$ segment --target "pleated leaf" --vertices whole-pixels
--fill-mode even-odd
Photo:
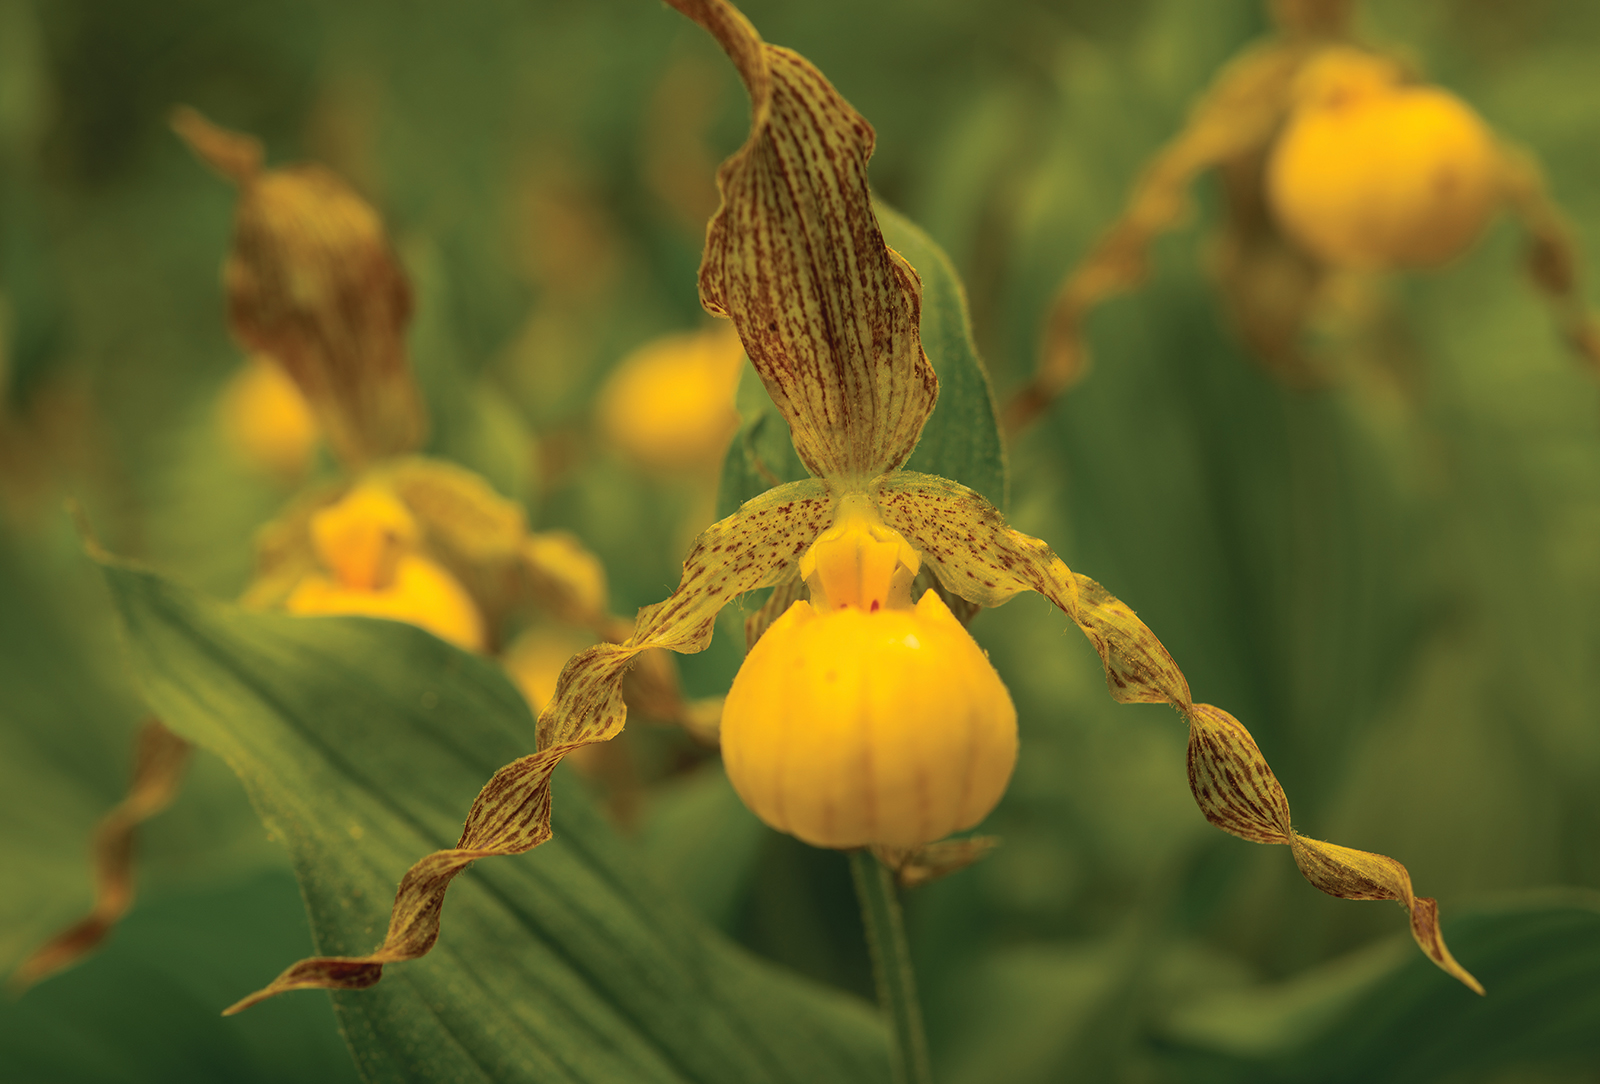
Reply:
[[[484,863],[460,879],[443,909],[444,932],[431,956],[396,967],[377,988],[332,994],[344,1031],[368,1080],[596,1081],[745,1081],[881,1080],[887,1070],[883,1034],[862,1004],[822,993],[758,963],[706,930],[661,892],[575,791],[558,785],[555,840],[532,855]],[[405,625],[358,618],[312,619],[246,612],[192,595],[148,573],[108,563],[107,574],[148,701],[174,731],[221,755],[241,777],[269,830],[289,845],[307,902],[318,952],[337,955],[368,951],[383,936],[397,880],[418,857],[451,846],[478,789],[498,767],[534,747],[534,720],[498,668]]]
[[[1593,893],[1565,890],[1460,912],[1452,922],[1452,938],[1493,993],[1487,998],[1464,997],[1459,987],[1397,944],[1378,946],[1282,983],[1224,991],[1175,1007],[1161,1030],[1183,1061],[1202,1052],[1220,1080],[1309,1084],[1353,1080],[1415,1084],[1436,1079],[1477,1079],[1500,1065],[1529,1060],[1592,1067],[1600,1056],[1600,1030],[1593,1025],[1600,1012],[1600,900]]]

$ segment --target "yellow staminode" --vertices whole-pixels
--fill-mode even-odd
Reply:
[[[813,601],[797,601],[756,642],[734,682],[723,711],[721,746],[729,778],[745,803],[767,824],[817,846],[852,847],[874,843],[911,848],[973,826],[992,810],[1007,786],[1017,755],[1016,714],[1007,690],[985,655],[935,592],[929,590],[913,608],[908,590],[917,559],[901,535],[847,507],[836,526],[820,537],[806,556]]]
[[[1266,175],[1267,194],[1280,226],[1302,247],[1327,264],[1358,270],[1435,266],[1456,257],[1474,241],[1496,209],[1501,195],[1501,161],[1488,128],[1464,102],[1438,87],[1402,85],[1393,64],[1355,49],[1333,48],[1302,72],[1296,88],[1297,104],[1272,153]]]
[[[344,499],[312,516],[310,527],[314,550],[332,576],[310,575],[301,580],[286,600],[286,609],[297,614],[348,614],[380,617],[412,623],[468,650],[482,650],[486,642],[482,618],[467,591],[444,567],[413,551],[420,533],[415,519],[400,501],[381,487],[365,485],[353,489]]]
[[[619,365],[600,394],[599,417],[608,440],[640,465],[659,470],[682,470],[717,462],[739,424],[733,401],[745,353],[730,325],[723,324],[698,332],[665,336],[638,349]]]

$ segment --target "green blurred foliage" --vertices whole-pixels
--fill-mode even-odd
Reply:
[[[1164,709],[1112,705],[1091,651],[1039,600],[1026,596],[973,624],[1018,703],[1024,750],[1010,793],[984,827],[1005,844],[976,867],[914,893],[907,903],[940,1080],[1583,1080],[1600,1069],[1591,1029],[1600,992],[1594,899],[1527,889],[1600,889],[1600,440],[1594,383],[1576,367],[1519,271],[1516,231],[1501,223],[1459,265],[1386,285],[1396,318],[1383,351],[1351,356],[1336,387],[1310,394],[1281,388],[1237,344],[1206,271],[1217,194],[1202,183],[1193,225],[1158,244],[1151,284],[1092,317],[1093,373],[1009,449],[1011,518],[1136,608],[1182,664],[1198,698],[1225,706],[1250,727],[1285,785],[1302,832],[1397,856],[1441,907],[1452,949],[1491,991],[1481,1003],[1415,956],[1396,907],[1328,900],[1304,883],[1281,848],[1255,847],[1209,829],[1187,796],[1182,730]],[[116,640],[114,612],[61,504],[78,500],[103,543],[212,596],[236,596],[250,577],[252,534],[291,494],[229,451],[216,422],[216,396],[242,359],[224,330],[219,273],[233,195],[166,131],[165,112],[181,101],[264,138],[271,163],[316,157],[340,170],[382,209],[419,293],[411,350],[434,416],[433,452],[463,462],[527,505],[537,527],[570,529],[604,559],[619,614],[667,594],[689,539],[712,515],[718,478],[649,476],[605,446],[590,414],[608,370],[636,344],[701,323],[694,278],[715,163],[744,137],[745,102],[726,60],[681,16],[646,0],[341,4],[0,0],[0,861],[0,967],[88,906],[87,833],[120,794],[141,701]],[[1028,373],[1051,290],[1119,208],[1125,188],[1222,61],[1266,26],[1257,0],[750,2],[743,7],[765,36],[811,58],[879,130],[873,184],[948,253],[966,287],[974,335],[1001,401]],[[350,1079],[323,994],[300,994],[224,1022],[213,1014],[311,945],[283,849],[269,841],[230,771],[202,755],[178,804],[141,833],[141,903],[102,954],[0,1009],[0,1080]],[[864,995],[871,984],[844,861],[768,833],[737,803],[714,760],[671,731],[639,729],[624,740],[649,788],[635,843],[616,858],[725,935],[786,968]],[[1538,154],[1592,264],[1600,255],[1599,12],[1583,1],[1398,0],[1369,6],[1363,23]],[[740,661],[739,613],[729,611],[711,651],[682,663],[690,694],[720,693]],[[784,434],[748,373],[740,403],[769,465],[784,453]]]

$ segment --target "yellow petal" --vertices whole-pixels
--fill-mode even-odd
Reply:
[[[439,560],[469,592],[491,628],[500,628],[504,614],[522,602],[526,585],[521,569],[523,545],[528,533],[523,507],[497,493],[481,476],[456,464],[423,457],[409,457],[383,465],[369,476],[392,490],[416,518],[423,533],[422,549]]]
[[[1437,266],[1461,254],[1482,232],[1501,199],[1502,162],[1490,130],[1468,105],[1439,87],[1398,85],[1394,63],[1352,48],[1330,48],[1304,68],[1297,85],[1299,103],[1276,141],[1265,169],[1266,196],[1283,231],[1325,264],[1357,270]]]
[[[975,825],[993,809],[1006,789],[1017,755],[1016,713],[1004,684],[987,657],[932,589],[915,607],[869,610],[849,605],[821,612],[802,599],[774,624],[747,656],[726,698],[720,740],[729,780],[749,808],[768,825],[820,847],[849,848],[875,844],[914,849]]]
[[[482,651],[486,643],[484,622],[469,594],[450,573],[433,561],[413,554],[402,554],[396,562],[391,583],[379,589],[359,589],[319,576],[310,576],[300,582],[289,595],[284,606],[291,613],[307,615],[361,615],[400,621],[418,626],[467,650]]]
[[[396,564],[402,554],[415,548],[418,541],[418,529],[415,519],[397,497],[384,486],[361,482],[338,501],[312,514],[309,520],[309,532],[313,548],[324,567],[331,571],[342,586],[357,591],[374,591],[392,584]]]
[[[672,0],[674,6],[711,32],[734,62],[752,100],[752,122],[747,142],[718,171],[722,205],[710,224],[700,275],[701,302],[709,312],[731,318],[749,357],[790,428],[801,462],[819,476],[862,483],[906,461],[937,397],[937,379],[920,343],[921,282],[914,269],[886,245],[872,210],[865,169],[875,141],[871,127],[808,61],[791,51],[765,44],[743,15],[723,0]]]
[[[1413,896],[1406,868],[1393,859],[1307,839],[1293,833],[1286,796],[1247,729],[1221,708],[1192,702],[1187,681],[1165,648],[1131,609],[1092,580],[1072,574],[1046,544],[1007,527],[1001,514],[977,493],[943,478],[898,471],[872,487],[883,520],[917,547],[946,588],[983,605],[998,605],[1026,589],[1046,595],[1078,625],[1100,653],[1112,695],[1121,702],[1169,702],[1189,724],[1188,770],[1195,801],[1211,824],[1252,842],[1290,845],[1301,872],[1319,889],[1347,899],[1394,899],[1407,908],[1418,945],[1443,969],[1481,994],[1482,986],[1451,957],[1439,933],[1435,901]]]
[[[781,486],[747,503],[736,513],[701,534],[685,563],[679,587],[668,600],[640,611],[633,636],[621,644],[598,644],[570,660],[558,679],[555,697],[539,717],[538,752],[506,765],[486,784],[472,806],[457,847],[427,855],[409,870],[399,886],[386,939],[376,951],[365,957],[315,957],[294,964],[268,986],[227,1009],[230,1015],[278,993],[305,988],[360,989],[380,981],[383,965],[426,955],[439,936],[439,916],[450,881],[479,858],[523,853],[550,838],[550,774],[570,751],[617,735],[627,719],[619,687],[633,656],[652,647],[695,653],[709,644],[717,611],[737,595],[793,577],[795,563],[830,522],[834,502],[821,482],[809,480]]]

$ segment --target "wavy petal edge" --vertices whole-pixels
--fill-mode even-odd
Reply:
[[[456,847],[433,852],[413,865],[400,882],[384,942],[373,953],[358,957],[312,957],[293,964],[267,986],[227,1008],[225,1015],[235,1014],[273,996],[301,988],[363,989],[380,981],[384,965],[418,958],[430,951],[440,935],[442,907],[451,881],[478,859],[525,853],[552,838],[550,777],[561,760],[573,750],[615,737],[627,722],[621,682],[636,654],[656,648],[694,654],[710,644],[716,615],[734,596],[787,579],[799,557],[829,522],[835,501],[823,482],[810,479],[774,488],[701,533],[685,562],[678,588],[667,600],[641,610],[632,635],[621,643],[600,643],[574,656],[562,670],[555,695],[538,720],[538,751],[505,765],[486,783],[472,805]]]

